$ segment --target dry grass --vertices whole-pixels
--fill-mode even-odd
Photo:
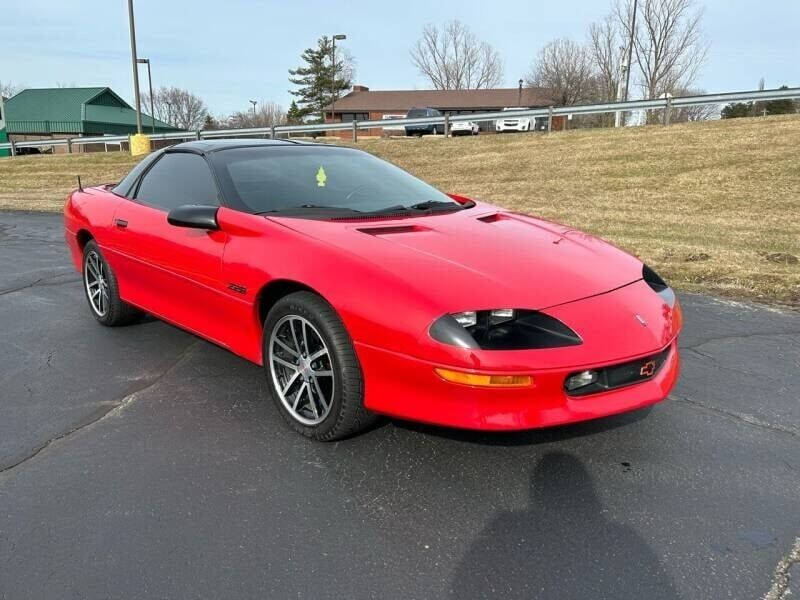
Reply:
[[[65,155],[35,155],[11,158],[0,158],[0,209],[11,209],[41,211],[60,211],[68,193],[77,187],[77,175],[81,175],[83,185],[88,186],[118,181],[140,160],[132,157],[126,152],[111,152]]]
[[[373,139],[359,142],[358,146],[389,160],[443,189],[568,224],[608,239],[643,258],[680,289],[790,304],[800,307],[800,264],[791,261],[800,258],[800,117],[788,116],[618,130],[573,131],[547,135],[480,136],[475,138]],[[74,187],[75,173],[82,173],[84,185],[117,180],[136,161],[122,153],[0,159],[0,208],[59,210],[65,194]]]

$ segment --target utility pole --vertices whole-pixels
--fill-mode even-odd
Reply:
[[[624,96],[624,82],[628,68],[625,56],[628,49],[624,46],[620,46],[620,54],[621,60],[618,84],[616,89],[615,102],[621,102]],[[622,126],[622,111],[618,110],[615,113],[615,128]]]
[[[335,44],[337,40],[346,40],[346,34],[336,34],[332,36],[332,82],[331,117],[331,122],[335,122],[335,111],[336,89],[336,72],[335,49]],[[323,122],[324,120],[324,113],[323,115]]]
[[[636,28],[636,20],[638,4],[638,0],[633,0],[633,10],[630,29],[630,33],[628,49],[625,88],[623,101],[628,101],[629,97],[629,89],[633,47]],[[625,123],[624,113],[621,120],[623,127]]]
[[[133,0],[128,0],[128,6],[131,50],[132,60],[136,113],[137,133],[142,135],[141,111],[141,107],[139,87],[137,57],[135,35],[135,28],[133,6]]]
[[[152,133],[155,133],[154,110],[154,104],[152,83],[150,63],[150,60],[146,58],[140,58],[142,59],[137,59],[137,63],[142,64],[147,64],[150,103],[151,117]]]
[[[249,100],[249,101],[252,105],[253,115],[253,125],[255,128],[256,124],[256,118],[257,120],[256,113],[257,115],[256,110],[257,101],[253,100]]]

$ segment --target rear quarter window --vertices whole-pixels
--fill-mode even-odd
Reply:
[[[117,195],[132,198],[133,189],[141,174],[156,160],[163,154],[163,151],[157,151],[143,158],[111,191]]]

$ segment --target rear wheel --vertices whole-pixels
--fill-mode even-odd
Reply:
[[[377,417],[363,407],[363,376],[350,338],[334,309],[322,298],[310,292],[296,292],[279,300],[270,311],[265,321],[262,350],[269,391],[282,416],[292,429],[310,438],[323,441],[337,440],[353,434],[370,425]]]
[[[116,326],[130,323],[142,315],[141,311],[121,300],[119,296],[118,284],[114,273],[102,255],[95,241],[91,240],[85,245],[83,260],[83,280],[86,297],[93,315],[102,324],[106,326]]]

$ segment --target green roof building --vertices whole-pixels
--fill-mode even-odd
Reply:
[[[26,89],[5,101],[5,129],[10,138],[15,141],[47,138],[136,134],[136,114],[134,109],[108,87],[87,88],[64,88]],[[142,113],[142,133],[152,133],[154,125],[156,133],[183,131],[164,122]]]

